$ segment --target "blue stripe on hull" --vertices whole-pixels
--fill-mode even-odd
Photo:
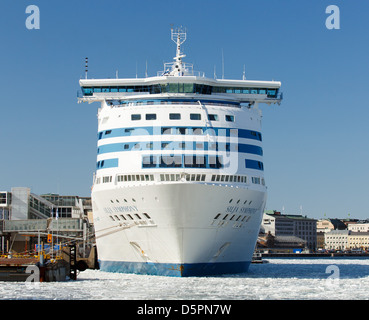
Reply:
[[[100,270],[108,272],[130,273],[152,275],[184,277],[195,276],[204,276],[224,274],[242,273],[247,272],[250,264],[250,261],[234,262],[212,263],[177,264],[161,263],[156,263],[112,261],[103,261],[99,260]]]

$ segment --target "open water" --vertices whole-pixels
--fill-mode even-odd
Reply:
[[[342,258],[309,258],[287,259],[265,258],[269,263],[251,265],[248,273],[233,275],[225,275],[213,277],[199,277],[181,278],[127,274],[109,273],[98,270],[87,270],[79,274],[77,281],[72,281],[48,283],[22,283],[0,282],[0,299],[7,300],[117,300],[193,300],[231,300],[235,299],[260,300],[315,300],[319,299],[334,300],[342,300],[369,299],[369,259],[361,258],[350,259]]]

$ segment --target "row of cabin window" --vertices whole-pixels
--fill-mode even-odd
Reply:
[[[247,183],[247,176],[231,175],[212,175],[212,177],[211,181],[224,182],[234,182]]]
[[[232,221],[232,220],[236,221],[247,222],[252,217],[248,215],[243,216],[243,217],[241,220],[242,215],[238,215],[238,216],[235,220],[236,214],[233,214],[230,218],[229,220]],[[218,213],[214,218],[214,220],[216,220],[220,218],[222,214],[220,213]],[[229,214],[225,214],[225,216],[221,219],[223,220],[227,220],[227,218],[231,215]]]
[[[123,182],[123,181],[127,182],[132,181],[140,181],[138,182],[145,181],[154,181],[154,176],[152,175],[140,175],[136,174],[138,175],[118,175],[117,178],[118,182]]]
[[[146,181],[154,181],[154,175],[150,174],[141,175],[137,174],[135,175],[117,175],[117,182],[126,182],[137,181],[141,182]],[[228,182],[247,183],[247,176],[233,175],[212,175],[211,180],[213,182]],[[206,179],[206,174],[185,174],[186,181],[198,181],[204,182]],[[160,181],[180,181],[181,177],[180,174],[160,174]],[[265,182],[264,178],[256,177],[252,177],[252,184],[261,184],[265,186]],[[112,182],[112,176],[102,176],[102,183],[108,183]],[[101,179],[99,176],[96,180],[96,184],[100,184]]]
[[[130,220],[135,220],[135,218],[130,214],[126,214],[126,216],[122,214],[118,214],[120,215],[112,215],[108,217],[110,217],[112,221],[118,221],[125,220],[123,221]],[[135,213],[134,216],[138,218],[140,220],[142,220],[142,218],[139,214]],[[151,219],[151,217],[146,213],[142,213],[147,219]]]
[[[179,113],[169,113],[169,120],[181,120],[181,114]],[[156,120],[157,118],[157,114],[153,113],[149,113],[145,114],[145,119],[148,120]],[[200,113],[190,113],[190,120],[201,120],[201,117],[202,118]],[[208,120],[211,121],[219,121],[219,116],[216,114],[208,114]],[[137,121],[142,119],[141,114],[131,114],[131,120],[133,121]],[[234,122],[235,120],[234,115],[225,115],[225,121],[230,122]]]
[[[231,175],[212,175],[211,181],[222,182],[232,182],[247,183],[247,176]],[[265,182],[264,178],[256,177],[251,177],[252,183],[255,184],[261,184],[264,186],[265,186]]]

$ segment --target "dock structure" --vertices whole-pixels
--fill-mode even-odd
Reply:
[[[39,258],[30,257],[28,258],[0,258],[0,281],[5,281],[24,282],[32,278],[32,281],[39,282],[66,281],[70,274],[70,264],[66,261],[61,259],[52,261],[47,261],[47,263],[41,264]]]
[[[4,255],[0,256],[0,281],[28,281],[45,282],[77,280],[77,275],[79,271],[83,271],[94,266],[96,252],[92,249],[88,258],[81,258],[77,252],[77,241],[63,246],[56,256],[56,254],[46,254],[43,252],[39,255]]]
[[[10,220],[6,220],[0,221],[1,229],[1,235],[8,240],[4,243],[3,250],[0,251],[0,281],[27,281],[32,273],[36,273],[33,277],[38,276],[37,281],[44,282],[73,280],[77,280],[77,271],[83,271],[89,268],[98,268],[96,248],[93,241],[94,233],[87,234],[87,230],[85,222],[81,219],[65,218],[54,219],[49,217],[48,219]]]
[[[0,281],[24,281],[30,277],[33,270],[38,277],[37,281],[60,281],[77,278],[77,271],[82,271],[88,268],[98,268],[94,229],[93,225],[91,199],[87,197],[73,196],[64,196],[52,193],[37,195],[31,192],[30,188],[24,187],[15,187],[8,191],[0,191]]]
[[[26,281],[30,274],[26,272],[28,266],[35,266],[39,262],[39,258],[0,258],[0,281],[22,281],[22,282]]]

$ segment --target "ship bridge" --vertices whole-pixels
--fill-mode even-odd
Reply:
[[[280,103],[283,98],[281,91],[280,93],[281,82],[277,81],[260,81],[244,80],[214,79],[206,78],[204,74],[193,71],[193,65],[189,63],[184,63],[182,59],[186,56],[181,52],[181,45],[186,39],[186,33],[180,29],[172,30],[172,39],[176,44],[177,48],[176,55],[173,62],[164,64],[164,70],[157,73],[158,76],[142,78],[91,79],[87,79],[87,65],[86,68],[86,79],[81,79],[79,82],[81,89],[78,93],[78,102],[112,101],[119,101],[139,99],[148,100],[158,98],[192,98],[198,100],[204,99],[211,100],[234,101],[251,105],[257,102],[265,103],[269,104],[274,103]]]

